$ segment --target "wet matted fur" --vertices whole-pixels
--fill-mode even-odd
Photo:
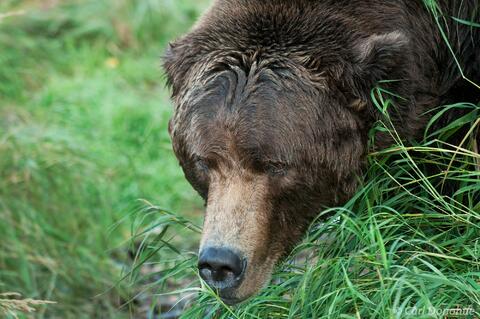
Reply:
[[[201,246],[223,246],[235,250],[248,261],[245,277],[240,286],[220,295],[232,304],[251,296],[267,282],[275,264],[302,236],[307,226],[323,208],[343,203],[356,192],[358,179],[364,167],[369,128],[382,116],[371,101],[371,90],[381,79],[383,88],[396,94],[388,113],[399,133],[404,140],[414,139],[422,133],[429,118],[425,112],[437,106],[454,101],[478,103],[480,93],[464,80],[434,19],[421,0],[217,0],[189,33],[171,44],[164,60],[164,66],[172,89],[175,111],[169,127],[175,152],[188,180],[206,202],[206,215]],[[447,38],[467,78],[480,83],[480,31],[447,18],[446,23]],[[478,21],[480,14],[476,0],[453,1],[438,1],[444,14],[465,20]],[[392,142],[386,134],[375,138],[377,148],[388,146]],[[450,121],[456,114],[450,114],[444,121]]]

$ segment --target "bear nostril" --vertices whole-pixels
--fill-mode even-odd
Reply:
[[[244,263],[238,255],[229,249],[225,248],[209,247],[201,251],[198,266],[201,276],[208,284],[214,288],[219,289],[231,288],[239,284],[244,270]]]

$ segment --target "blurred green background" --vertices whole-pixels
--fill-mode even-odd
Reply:
[[[201,203],[185,180],[171,149],[167,126],[172,109],[161,68],[160,59],[168,42],[187,30],[208,4],[209,0],[83,0],[73,1],[37,0],[1,0],[0,6],[0,293],[20,293],[23,297],[56,301],[55,305],[37,307],[34,318],[118,318],[136,316],[132,307],[125,306],[136,292],[136,287],[119,280],[131,263],[127,249],[134,213],[142,204],[137,201],[143,198],[169,210],[181,212],[198,219]]]

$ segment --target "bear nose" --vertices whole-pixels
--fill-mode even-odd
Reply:
[[[202,250],[200,254],[198,266],[200,275],[208,285],[215,289],[219,289],[219,290],[231,288],[238,286],[242,279],[242,278],[246,264],[240,257],[240,256],[231,250],[226,248],[210,247]]]

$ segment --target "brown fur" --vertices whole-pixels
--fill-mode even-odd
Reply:
[[[478,103],[480,95],[463,80],[430,14],[419,0],[217,0],[190,33],[172,44],[165,57],[165,67],[173,92],[175,111],[170,126],[174,149],[187,178],[207,203],[202,245],[225,246],[235,250],[249,261],[243,284],[221,297],[235,302],[250,296],[268,281],[274,265],[301,237],[309,223],[323,208],[344,203],[355,191],[365,163],[368,132],[374,122],[383,117],[370,100],[371,88],[381,80],[395,80],[381,85],[403,98],[393,98],[394,106],[389,109],[389,114],[403,139],[414,139],[420,134],[429,118],[422,114],[433,107],[456,100]],[[447,34],[467,77],[475,81],[480,80],[480,31],[459,24],[449,19]],[[475,0],[440,0],[443,10],[458,18],[478,20],[479,10]],[[388,136],[378,135],[375,147],[383,147],[392,143]]]

